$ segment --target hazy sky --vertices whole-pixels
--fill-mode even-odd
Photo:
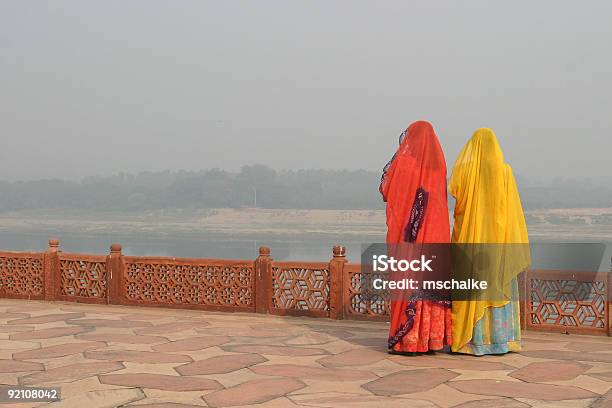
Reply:
[[[395,149],[398,135],[412,120],[428,119],[435,125],[450,167],[458,151],[478,126],[494,128],[508,160],[517,174],[544,180],[560,177],[587,178],[612,186],[612,1],[442,1],[200,1],[44,1],[0,0],[0,179],[69,178],[126,171],[196,169],[218,167],[235,170],[244,164],[265,163],[276,169],[311,168],[381,169]]]

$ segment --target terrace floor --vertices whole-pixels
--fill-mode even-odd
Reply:
[[[0,384],[61,387],[62,401],[49,404],[14,404],[19,407],[48,405],[62,407],[163,407],[176,408],[202,406],[221,407],[231,406],[252,407],[455,407],[468,408],[491,407],[503,408],[540,407],[612,407],[612,338],[528,332],[524,335],[524,352],[500,356],[472,357],[441,353],[416,357],[392,356],[385,352],[386,324],[320,319],[130,307],[0,299]]]

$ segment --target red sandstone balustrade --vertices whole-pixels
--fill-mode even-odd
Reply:
[[[612,273],[575,271],[535,270],[529,270],[525,276],[527,295],[524,314],[526,328],[532,330],[554,331],[581,334],[603,334],[611,335],[611,328],[610,314],[612,310],[611,293]]]
[[[362,269],[361,265],[347,262],[345,247],[333,246],[331,261],[325,262],[275,262],[268,247],[261,247],[256,260],[241,260],[123,256],[121,245],[112,244],[108,255],[62,253],[58,239],[50,239],[48,251],[41,253],[17,252],[0,252],[0,297],[184,308],[227,311],[236,311],[319,317],[329,317],[333,319],[389,320],[389,292],[373,289],[372,281],[380,275]],[[527,329],[560,332],[612,335],[612,273],[597,273],[565,271],[529,270],[520,275],[519,280],[522,327]]]
[[[44,281],[44,269],[45,261],[43,253],[17,252],[0,252],[0,297],[23,299],[44,299],[45,292]]]
[[[330,305],[330,264],[326,262],[279,262],[273,261],[271,267],[271,304],[269,313],[280,315],[323,317],[329,317]]]
[[[108,303],[108,286],[113,280],[109,280],[106,256],[85,254],[54,252],[56,256],[54,260],[56,267],[51,273],[54,277],[55,299],[65,301],[72,301],[86,303]]]
[[[162,257],[143,257],[123,256],[120,275],[116,279],[119,283],[119,303],[129,305],[176,307],[225,311],[234,311],[255,312],[255,262],[251,260],[197,259]]]
[[[380,290],[374,289],[373,282],[375,278],[382,277],[381,273],[376,273],[363,269],[361,264],[347,263],[344,266],[344,277],[343,293],[344,299],[344,317],[349,319],[362,320],[388,321],[389,317],[389,294],[388,290]]]

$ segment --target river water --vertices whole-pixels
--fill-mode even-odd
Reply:
[[[177,234],[161,234],[149,235],[141,233],[129,234],[88,233],[78,234],[72,232],[66,236],[59,236],[62,250],[68,252],[99,254],[107,254],[110,244],[116,242],[122,244],[124,255],[200,258],[245,259],[256,259],[260,245],[270,247],[273,258],[277,260],[308,261],[325,261],[331,259],[333,245],[341,244],[347,248],[347,256],[350,262],[359,262],[362,246],[374,242],[384,242],[384,236],[375,236],[361,237],[354,235],[313,236],[309,234],[287,234],[283,235],[263,234],[261,236],[250,234],[248,238],[241,237],[240,234],[224,234],[191,236],[181,236]],[[537,244],[531,247],[536,268],[555,269],[576,269],[571,265],[575,257],[590,257],[585,264],[594,265],[599,264],[598,271],[611,271],[612,242],[605,242],[602,252],[594,246]],[[47,250],[49,233],[42,233],[0,230],[0,250],[41,252]],[[575,240],[574,242],[589,242],[589,240]],[[597,267],[588,267],[591,271]]]
[[[111,243],[121,243],[124,255],[182,257],[195,258],[252,259],[257,258],[259,246],[267,246],[271,248],[273,258],[277,260],[294,260],[323,261],[331,259],[333,246],[339,244],[346,246],[349,261],[359,262],[362,241],[357,241],[355,236],[336,236],[325,238],[297,234],[288,236],[263,235],[259,236],[251,234],[247,240],[238,235],[220,234],[213,236],[194,236],[184,237],[173,235],[163,235],[149,236],[142,234],[76,234],[72,232],[66,236],[59,236],[62,251],[69,252],[107,254]],[[0,250],[41,252],[46,250],[50,236],[44,233],[0,231]],[[384,235],[375,240],[384,240]]]

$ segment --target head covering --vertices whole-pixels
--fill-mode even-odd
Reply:
[[[528,244],[528,234],[518,191],[511,167],[505,163],[503,154],[493,131],[487,128],[482,128],[477,130],[461,151],[453,168],[448,191],[457,199],[454,214],[455,220],[451,242],[464,243],[473,243]]]
[[[464,244],[473,269],[481,280],[487,280],[491,289],[487,294],[491,297],[494,289],[500,294],[494,300],[490,298],[469,302],[453,302],[453,350],[460,348],[471,339],[472,330],[477,321],[483,316],[486,307],[501,307],[509,302],[512,294],[511,281],[531,263],[527,229],[518,191],[511,167],[504,162],[504,157],[493,130],[486,128],[482,128],[477,130],[461,151],[454,165],[449,185],[449,191],[456,199],[452,240],[453,244]],[[473,245],[471,244],[496,244],[494,245]]]
[[[384,169],[379,189],[387,206],[387,243],[415,242],[424,243],[444,243],[449,242],[450,229],[447,203],[446,180],[446,165],[444,155],[437,137],[431,124],[425,121],[417,121],[412,124],[400,135],[399,148]]]

